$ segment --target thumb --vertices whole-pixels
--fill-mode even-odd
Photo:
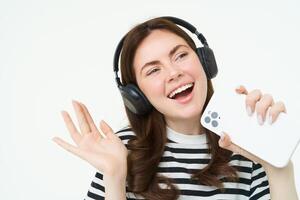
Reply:
[[[260,159],[256,156],[249,152],[237,145],[231,142],[229,135],[223,132],[223,133],[220,138],[219,142],[218,142],[220,147],[241,155],[255,162],[262,164],[262,163],[266,161],[264,161]]]
[[[230,138],[227,133],[223,132],[222,135],[221,135],[219,140],[218,143],[220,147],[234,152],[232,146],[233,143],[232,143]]]

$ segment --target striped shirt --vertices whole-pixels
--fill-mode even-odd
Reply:
[[[211,156],[209,153],[205,134],[197,135],[186,135],[175,131],[167,127],[167,133],[168,141],[166,144],[163,156],[159,164],[157,173],[174,180],[174,185],[178,188],[180,193],[179,200],[220,199],[241,200],[252,199],[250,200],[261,199],[270,199],[268,179],[264,170],[261,165],[250,160],[238,154],[232,154],[229,164],[237,169],[238,181],[234,182],[224,179],[223,183],[225,190],[223,191],[213,186],[200,185],[200,184],[191,179],[191,171],[204,168],[208,163]],[[102,200],[105,196],[105,186],[103,182],[103,175],[99,172],[97,172],[86,195],[85,200]],[[136,136],[129,128],[116,133],[126,146],[129,139],[130,139]],[[129,192],[126,187],[126,194],[127,200],[145,199],[142,196]],[[163,188],[163,184],[159,185]]]

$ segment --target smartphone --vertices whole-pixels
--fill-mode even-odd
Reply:
[[[223,131],[229,135],[233,143],[239,146],[276,167],[283,167],[287,165],[298,145],[300,140],[299,119],[298,112],[300,111],[295,108],[290,108],[286,104],[287,113],[280,113],[276,121],[271,124],[270,125],[266,119],[263,125],[259,124],[255,113],[251,116],[248,115],[246,111],[245,101],[246,95],[236,93],[234,88],[228,88],[215,91],[201,117],[201,122],[202,126],[210,130],[218,135],[221,135]]]

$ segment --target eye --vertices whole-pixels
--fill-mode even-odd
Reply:
[[[152,69],[146,74],[147,76],[152,74],[153,73],[154,73],[160,69],[158,68],[154,68]]]
[[[176,60],[179,59],[180,59],[186,56],[187,54],[188,53],[183,53],[179,55],[176,59]]]

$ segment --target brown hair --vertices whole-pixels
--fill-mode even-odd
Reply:
[[[166,123],[163,115],[154,108],[149,114],[144,116],[136,115],[127,108],[125,108],[132,130],[137,136],[128,142],[129,155],[127,160],[128,168],[127,178],[128,188],[130,191],[143,196],[148,199],[163,200],[169,200],[178,198],[178,189],[172,184],[172,180],[166,177],[160,176],[156,173],[161,158],[163,154],[165,145],[167,140],[166,133]],[[121,78],[124,85],[131,83],[137,85],[133,63],[135,53],[141,42],[155,29],[163,29],[171,32],[183,38],[194,51],[197,47],[191,37],[174,23],[162,18],[154,18],[138,25],[129,31],[124,41],[121,57]],[[222,175],[231,180],[235,180],[236,176],[236,169],[228,165],[232,152],[219,147],[218,141],[220,137],[206,129],[206,135],[211,156],[209,163],[204,169],[198,170],[191,176],[201,184],[211,186],[215,186],[220,188],[224,185],[218,176]],[[211,80],[207,80],[207,95],[203,110],[204,110],[213,93],[213,88]],[[168,185],[169,193],[159,187],[158,183],[164,183]]]

